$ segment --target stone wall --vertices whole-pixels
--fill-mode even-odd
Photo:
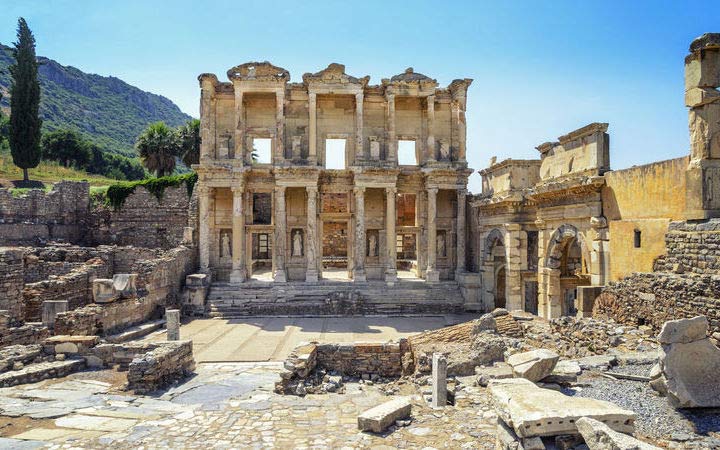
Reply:
[[[166,188],[161,199],[156,198],[153,194],[143,187],[137,187],[133,193],[129,195],[122,206],[116,210],[111,207],[102,205],[93,210],[87,240],[90,245],[107,244],[153,248],[171,248],[182,244],[184,227],[188,226],[190,205],[190,197],[186,186],[183,182],[180,186]]]
[[[27,194],[15,197],[7,189],[0,189],[0,245],[36,245],[48,240],[59,240],[76,243],[81,242],[84,238],[89,216],[89,184],[85,182],[59,182],[54,185],[52,190],[47,194],[41,190],[31,190]]]
[[[596,300],[593,311],[593,316],[607,316],[620,323],[651,326],[658,331],[665,321],[702,315],[707,315],[712,331],[720,331],[720,266],[720,218],[697,222],[672,222],[665,238],[667,254],[658,258],[655,264],[655,273],[635,273],[621,280],[608,285]]]
[[[390,343],[359,343],[337,344],[321,344],[317,346],[317,367],[330,371],[335,371],[345,375],[358,376],[374,374],[385,377],[402,375],[402,362],[401,343],[388,342]]]
[[[46,327],[35,324],[27,324],[19,326],[9,327],[0,323],[0,348],[11,345],[28,345],[40,343],[50,335],[49,331]],[[0,316],[0,320],[2,320],[2,316]]]
[[[192,341],[178,341],[174,342],[164,342],[158,345],[153,349],[139,357],[134,358],[129,365],[127,377],[129,390],[133,390],[137,394],[144,394],[156,391],[169,385],[177,379],[189,376],[195,368],[195,363],[192,352]]]
[[[23,297],[22,293],[23,285],[23,253],[22,249],[4,248],[0,247],[0,310],[7,311],[7,315],[11,323],[22,320],[22,305]]]

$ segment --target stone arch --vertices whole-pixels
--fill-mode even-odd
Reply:
[[[484,238],[482,263],[483,263],[485,275],[484,279],[485,289],[488,297],[483,301],[487,308],[505,307],[507,299],[507,258],[505,236],[503,232],[498,228],[494,228]]]
[[[488,234],[485,239],[484,245],[483,256],[483,263],[489,263],[493,262],[493,257],[492,252],[494,248],[498,243],[504,247],[505,245],[505,241],[504,236],[501,230],[497,228],[493,228]]]
[[[583,273],[589,273],[590,252],[584,236],[575,226],[568,224],[564,224],[554,231],[551,236],[546,253],[545,267],[555,270],[559,270],[561,266],[562,257],[567,245],[576,240],[580,248],[582,257]]]

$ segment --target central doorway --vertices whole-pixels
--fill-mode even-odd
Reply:
[[[348,221],[324,221],[322,227],[322,277],[325,279],[350,280],[348,263],[349,259],[348,245],[349,225]]]

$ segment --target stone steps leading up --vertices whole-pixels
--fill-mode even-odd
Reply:
[[[226,318],[260,315],[305,316],[385,315],[439,314],[446,314],[462,312],[464,302],[458,284],[452,281],[433,284],[421,282],[400,282],[390,285],[383,282],[350,283],[326,281],[316,283],[294,282],[280,284],[264,283],[245,283],[241,284],[215,283],[211,286],[208,298],[210,316]]]

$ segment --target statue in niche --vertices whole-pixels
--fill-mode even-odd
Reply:
[[[232,247],[231,230],[221,230],[220,235],[220,258],[228,258],[232,257]]]
[[[443,233],[438,233],[437,238],[437,252],[439,257],[446,257],[446,243],[445,234]]]
[[[451,159],[449,143],[445,140],[440,140],[440,156],[441,160],[448,161]]]
[[[295,230],[293,234],[292,256],[297,257],[303,256],[302,248],[303,248],[302,238],[302,234],[301,230]]]
[[[367,256],[370,257],[376,257],[377,255],[376,246],[377,248],[377,238],[375,234],[371,232],[368,236],[368,252]]]
[[[293,136],[292,141],[292,158],[295,159],[299,159],[301,158],[302,148],[302,136]]]
[[[380,160],[380,142],[378,141],[376,136],[371,136],[369,137],[370,143],[370,156],[372,160],[376,161]]]

